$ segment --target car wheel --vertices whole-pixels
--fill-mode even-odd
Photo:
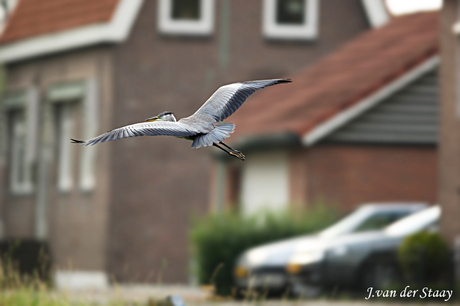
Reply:
[[[361,272],[361,288],[368,289],[366,288],[372,287],[376,289],[385,289],[389,288],[399,282],[400,278],[400,273],[397,265],[395,262],[388,260],[382,259],[380,260],[373,260],[364,265]]]

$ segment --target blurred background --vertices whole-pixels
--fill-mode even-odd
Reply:
[[[460,169],[458,73],[458,1],[326,0],[65,0],[3,0],[0,45],[1,78],[0,223],[0,252],[12,254],[23,274],[35,270],[44,252],[48,261],[46,272],[58,288],[106,288],[112,283],[211,285],[220,295],[242,294],[256,268],[246,263],[244,252],[258,245],[302,235],[327,232],[323,251],[306,250],[307,241],[299,241],[273,249],[287,251],[284,255],[276,253],[277,265],[261,269],[285,286],[314,295],[319,287],[344,287],[346,273],[360,275],[359,284],[374,284],[375,275],[390,275],[389,283],[395,282],[394,274],[405,274],[409,279],[440,280],[452,286],[455,274],[434,275],[424,270],[425,252],[399,251],[404,239],[424,229],[429,237],[415,238],[446,251],[435,258],[451,272],[460,243]],[[168,137],[132,138],[90,147],[72,146],[69,138],[88,139],[114,128],[144,120],[163,111],[172,111],[178,119],[192,114],[221,85],[239,81],[269,78],[291,78],[294,83],[270,87],[254,94],[228,121],[237,124],[229,143],[246,154],[245,163],[219,153],[214,147],[191,151],[189,142]],[[325,254],[350,255],[354,245],[366,239],[360,261],[337,263],[345,271],[342,278],[318,282],[307,265],[322,261]],[[416,276],[406,268],[416,257],[420,259]],[[333,238],[348,235],[351,245],[336,245]],[[268,250],[256,252],[251,258],[268,258]],[[387,249],[368,247],[381,238]],[[425,212],[413,221],[403,218]],[[389,229],[397,220],[407,222]],[[365,239],[362,232],[374,233]]]

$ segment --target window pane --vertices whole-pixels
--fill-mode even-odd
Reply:
[[[73,147],[69,140],[74,135],[73,107],[73,103],[60,103],[57,107],[57,134],[58,164],[57,172],[58,180],[58,189],[63,192],[71,190],[73,185]]]
[[[200,18],[200,0],[172,0],[172,18],[174,19],[197,20],[201,19]]]
[[[292,24],[296,25],[305,23],[305,0],[277,0],[276,13],[276,22],[280,24]]]
[[[10,152],[11,168],[10,172],[11,186],[13,190],[18,191],[22,188],[22,186],[25,182],[25,164],[26,136],[25,115],[23,110],[19,110],[10,112],[11,132],[11,144],[10,146],[11,150]]]

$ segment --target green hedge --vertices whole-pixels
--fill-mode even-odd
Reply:
[[[405,275],[409,281],[418,282],[435,282],[447,277],[446,275],[450,266],[450,258],[448,245],[440,234],[431,232],[418,232],[405,238],[398,249],[398,259]]]
[[[339,215],[336,209],[321,205],[317,205],[306,211],[302,211],[278,213],[262,213],[250,218],[245,218],[235,213],[228,212],[209,215],[194,221],[191,232],[191,239],[194,251],[196,266],[196,274],[200,284],[213,284],[216,288],[216,294],[225,296],[230,295],[233,284],[233,270],[236,259],[245,249],[266,243],[318,231],[328,226],[337,220]]]
[[[52,260],[48,243],[31,239],[9,239],[7,240],[0,240],[0,288],[14,288],[18,286],[23,286],[26,280],[34,282],[39,281],[45,283],[51,284],[52,264]]]

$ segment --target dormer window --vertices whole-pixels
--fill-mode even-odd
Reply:
[[[159,28],[160,32],[164,34],[189,35],[198,35],[200,36],[212,34],[214,22],[214,0],[159,0],[159,8],[158,12]]]
[[[311,40],[317,38],[318,30],[318,16],[319,12],[318,5],[319,0],[264,0],[263,23],[263,30],[264,36],[270,39],[304,40]]]

